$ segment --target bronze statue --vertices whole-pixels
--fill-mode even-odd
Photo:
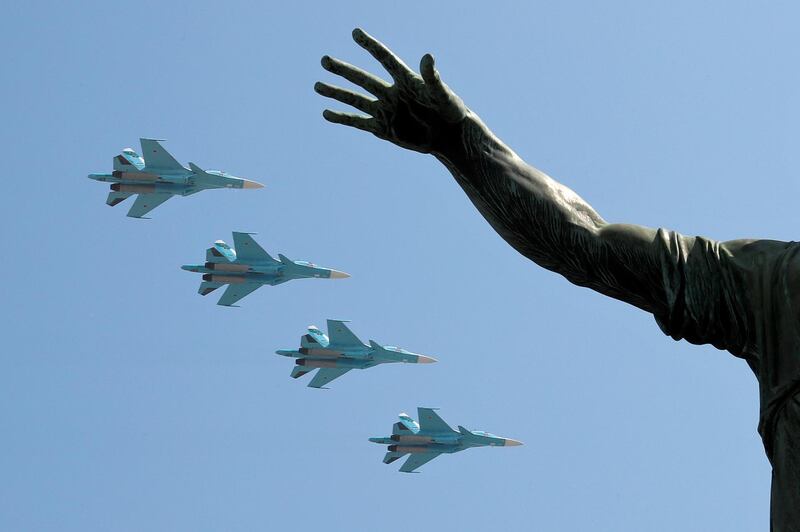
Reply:
[[[324,111],[327,121],[362,129],[405,148],[433,155],[446,166],[487,221],[513,248],[543,267],[561,274],[573,283],[626,302],[653,314],[662,330],[676,340],[685,339],[694,344],[711,344],[746,360],[760,383],[760,414],[759,431],[772,466],[771,527],[773,532],[800,531],[800,244],[770,240],[741,240],[722,242],[634,225],[609,223],[574,192],[523,161],[491,131],[440,78],[430,53],[422,57],[418,75],[379,41],[357,28],[352,38],[384,66],[395,83],[391,84],[350,64],[325,56],[321,66],[368,91],[374,98],[322,83],[315,84],[317,93],[352,106],[370,116]]]

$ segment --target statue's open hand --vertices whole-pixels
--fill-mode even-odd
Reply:
[[[467,110],[461,99],[442,82],[430,54],[423,55],[420,64],[421,76],[413,71],[384,45],[360,29],[354,29],[353,34],[354,41],[365,49],[384,66],[395,83],[391,85],[378,77],[342,61],[326,56],[321,60],[323,68],[344,78],[374,95],[376,99],[351,91],[319,82],[315,84],[315,91],[322,95],[352,106],[370,116],[325,110],[323,116],[328,121],[350,126],[370,132],[378,137],[392,142],[402,147],[425,153],[436,151],[442,141],[441,133],[466,118]]]

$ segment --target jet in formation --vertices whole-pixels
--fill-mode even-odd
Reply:
[[[327,319],[328,335],[324,334],[321,330],[314,326],[308,327],[308,333],[302,336],[300,350],[279,350],[275,352],[279,355],[296,358],[296,364],[291,373],[291,377],[298,378],[318,368],[320,368],[307,386],[315,388],[322,388],[331,381],[343,375],[352,369],[364,369],[386,363],[434,363],[436,359],[423,355],[416,354],[394,346],[382,346],[372,340],[366,345],[346,326],[344,321]]]
[[[202,265],[184,265],[181,269],[204,274],[198,292],[204,296],[224,285],[229,285],[218,301],[218,305],[231,306],[260,287],[266,285],[274,286],[291,280],[303,278],[325,278],[338,279],[351,277],[346,272],[320,267],[305,261],[294,261],[279,253],[277,260],[268,253],[252,238],[251,233],[233,232],[234,249],[219,239],[206,252],[206,262]]]
[[[394,424],[392,436],[369,438],[371,442],[388,445],[388,450],[382,462],[389,464],[409,453],[409,457],[398,471],[410,473],[441,454],[458,452],[472,447],[493,446],[514,446],[523,445],[520,441],[501,437],[482,431],[471,431],[458,425],[458,431],[454,430],[435,413],[435,409],[419,407],[418,412],[419,424],[405,413],[399,414],[399,422]]]
[[[89,178],[97,181],[113,183],[106,202],[112,208],[134,194],[138,196],[126,216],[137,218],[141,218],[173,196],[188,196],[207,189],[223,188],[254,189],[263,187],[261,183],[229,175],[224,172],[213,170],[204,171],[190,161],[188,170],[160,145],[158,140],[141,138],[142,157],[129,147],[125,149],[113,159],[113,172],[109,174],[89,174]]]

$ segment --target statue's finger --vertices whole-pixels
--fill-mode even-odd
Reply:
[[[365,96],[352,91],[329,85],[318,81],[314,86],[314,90],[319,94],[326,97],[331,98],[354,107],[359,110],[368,114],[374,115],[376,111],[376,100],[370,99]]]
[[[378,77],[352,65],[326,55],[321,60],[322,67],[326,70],[342,77],[378,97],[383,97],[389,90],[390,84]]]
[[[326,109],[323,113],[323,117],[330,122],[349,126],[376,134],[379,132],[374,118],[365,117],[360,115],[354,114],[337,112]]]
[[[405,83],[409,82],[415,77],[415,73],[398,57],[383,44],[359,28],[353,29],[353,38],[357,44],[366,50],[377,60],[378,60],[389,73],[396,83]]]

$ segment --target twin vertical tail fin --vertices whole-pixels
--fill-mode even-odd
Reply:
[[[226,257],[219,252],[216,248],[212,247],[207,249],[206,254],[206,262],[217,263],[224,263],[229,262]]]
[[[237,257],[235,251],[228,246],[225,242],[219,240],[214,243],[213,247],[207,249],[206,254],[206,262],[215,263],[226,263],[235,261]]]
[[[402,423],[396,422],[393,426],[392,434],[395,435],[409,434],[414,433],[409,428]]]
[[[318,328],[312,325],[308,327],[308,333],[301,337],[301,347],[306,348],[327,347],[329,344],[329,338]]]
[[[397,423],[395,425],[396,430],[404,430],[409,431],[415,434],[420,431],[420,425],[412,418],[408,414],[404,413],[400,413],[398,417],[400,421]],[[401,432],[396,433],[401,435]]]
[[[121,172],[136,173],[141,171],[144,166],[144,162],[139,155],[134,152],[130,148],[126,148],[123,153],[114,157],[113,164],[113,170],[116,172]]]

